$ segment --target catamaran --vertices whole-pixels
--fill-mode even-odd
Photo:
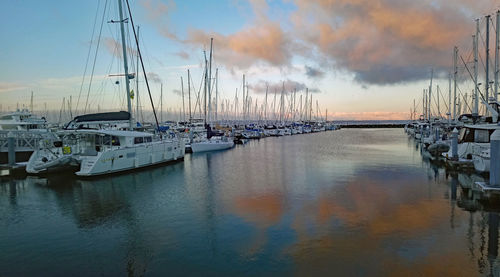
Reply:
[[[42,145],[31,156],[26,169],[28,173],[36,174],[65,169],[69,166],[74,166],[78,168],[75,174],[79,176],[95,176],[135,169],[172,161],[183,160],[185,152],[184,142],[173,133],[166,135],[154,135],[150,133],[133,131],[133,120],[131,116],[131,95],[129,85],[130,76],[128,72],[127,55],[125,40],[124,22],[122,10],[122,0],[118,0],[118,4],[120,19],[122,44],[126,90],[126,98],[128,102],[128,112],[91,114],[77,117],[66,126],[65,130],[58,132],[61,140],[51,145]],[[141,52],[135,35],[139,56]],[[129,10],[130,20],[134,29],[133,21]],[[128,126],[123,126],[123,122],[128,122]]]

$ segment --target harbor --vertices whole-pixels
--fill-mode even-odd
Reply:
[[[467,186],[482,179],[477,174],[451,173],[422,158],[421,148],[400,129],[343,129],[335,131],[255,140],[227,151],[187,154],[183,163],[144,169],[133,173],[88,180],[65,175],[3,179],[0,186],[1,214],[0,242],[3,250],[10,254],[0,259],[2,275],[30,275],[38,271],[50,276],[73,275],[175,275],[327,275],[333,265],[337,274],[344,276],[362,274],[387,275],[396,271],[402,275],[434,275],[475,276],[498,272],[498,203],[480,200]],[[363,257],[372,262],[358,263]]]
[[[500,220],[500,2],[493,0],[460,1],[362,0],[356,1],[288,0],[187,1],[169,0],[107,0],[47,3],[31,0],[7,2],[1,10],[3,44],[0,56],[0,190],[0,276],[495,276],[500,276],[499,240]]]

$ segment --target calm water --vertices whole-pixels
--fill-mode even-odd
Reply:
[[[399,129],[345,129],[339,131],[252,141],[229,151],[205,154],[187,155],[184,162],[96,180],[80,180],[67,176],[55,176],[48,179],[30,177],[20,180],[1,180],[0,189],[0,276],[88,276],[92,275],[175,276],[305,275],[338,276],[469,276],[498,274],[498,214],[494,204],[479,202],[459,185],[476,180],[477,176],[451,175],[423,160],[417,146]]]

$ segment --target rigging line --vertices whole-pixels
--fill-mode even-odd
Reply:
[[[466,64],[465,67],[467,70],[467,71],[469,74],[472,80],[474,80],[473,76],[472,75],[472,74]],[[479,85],[477,88],[478,92],[483,99],[484,101],[484,98],[480,90],[480,89]],[[463,63],[465,64],[465,62],[462,57],[461,55],[460,57]],[[461,91],[459,87],[458,87],[460,91]]]
[[[75,113],[77,113],[81,95],[82,92],[88,66],[89,58],[90,60],[90,55],[92,47],[97,21],[98,15],[99,14],[100,0],[98,2],[98,3],[95,16],[93,28],[91,37],[90,44],[86,60],[85,67],[80,88],[76,106],[75,111]]]
[[[128,10],[131,23],[137,48],[138,53],[143,71],[144,77],[148,92],[153,111],[154,116],[156,123],[158,131],[159,129],[159,125],[157,116],[153,101],[151,94],[149,85],[146,74],[142,57],[140,50],[139,43],[137,37],[133,20],[128,0],[125,0],[127,5]]]
[[[101,24],[99,33],[98,40],[95,53],[92,70],[90,80],[87,94],[85,107],[84,109],[84,113],[86,113],[87,106],[93,78],[97,57],[98,52],[100,44],[102,31],[104,23],[104,17],[105,17],[108,0],[106,0],[104,7],[104,9]]]

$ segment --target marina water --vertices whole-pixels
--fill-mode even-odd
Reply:
[[[45,178],[29,176],[21,179],[2,179],[0,185],[0,276],[92,276],[96,275],[167,276],[260,276],[264,275],[379,276],[476,276],[498,274],[498,214],[494,205],[477,202],[459,187],[462,183],[474,181],[481,177],[450,173],[422,159],[419,146],[400,129],[344,129],[297,136],[271,137],[250,142],[227,151],[186,155],[184,162],[96,179],[78,179],[70,175],[58,175]]]

